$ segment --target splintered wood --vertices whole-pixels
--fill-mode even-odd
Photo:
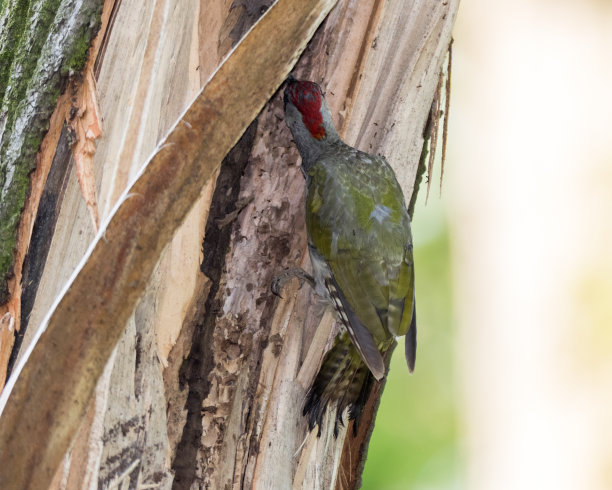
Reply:
[[[334,2],[279,0],[262,18],[222,65],[165,140],[105,224],[57,305],[47,319],[46,329],[31,347],[30,355],[15,373],[18,377],[8,384],[1,397],[0,444],[12,450],[0,452],[0,475],[4,488],[43,488],[48,485],[84,414],[98,379],[152,273],[162,251],[201,192],[203,186],[219,166],[222,159],[286,76],[300,53]],[[250,86],[248,91],[242,90],[244,82]]]
[[[84,109],[77,131],[86,136],[75,150],[84,158],[63,189],[52,243],[31,314],[24,346],[35,346],[7,402],[0,420],[0,444],[12,451],[0,451],[0,481],[15,482],[2,488],[48,488],[78,489],[85,486],[159,488],[355,488],[358,484],[383,385],[375,385],[356,438],[344,428],[335,439],[332,424],[324,424],[322,437],[309,433],[302,412],[305,394],[336,331],[331,310],[325,310],[310,289],[290,282],[280,300],[269,291],[272,278],[286,267],[309,268],[304,219],[304,182],[297,153],[284,122],[282,95],[274,92],[292,68],[295,76],[321,83],[342,138],[361,149],[387,156],[408,198],[412,192],[424,131],[459,1],[415,0],[409,10],[401,0],[340,0],[313,37],[316,28],[335,2],[319,0],[242,1],[154,0],[144,3],[107,1],[107,25],[95,70],[97,83],[85,73],[86,86],[75,107]],[[80,269],[41,334],[34,335],[73,269]],[[98,212],[101,229],[84,263],[76,265],[94,239],[90,222]],[[100,121],[104,121],[104,133],[95,141]],[[299,62],[297,56],[312,37]]]
[[[84,71],[82,83],[78,85],[77,92],[72,99],[73,104],[69,113],[67,121],[71,128],[76,140],[73,145],[73,152],[76,168],[76,174],[84,200],[90,213],[94,230],[97,232],[99,225],[98,207],[96,193],[96,183],[94,173],[94,157],[96,149],[96,141],[102,134],[100,110],[98,106],[96,84],[92,69],[95,58],[91,57]]]

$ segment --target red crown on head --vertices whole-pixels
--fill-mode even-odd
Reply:
[[[321,140],[327,135],[323,124],[323,119],[321,111],[322,99],[321,89],[316,83],[308,81],[299,81],[294,79],[289,81],[287,88],[289,101],[295,106],[302,115],[302,119],[306,127],[314,138]]]

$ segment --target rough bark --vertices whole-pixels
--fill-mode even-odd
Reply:
[[[320,439],[308,433],[301,412],[304,395],[333,333],[331,314],[322,315],[311,292],[291,284],[280,301],[269,293],[269,282],[281,268],[299,265],[308,268],[302,205],[304,186],[297,155],[283,122],[281,97],[275,95],[225,159],[219,174],[208,183],[159,260],[98,384],[94,398],[80,408],[86,417],[54,480],[53,487],[141,485],[182,488],[353,488],[357,485],[382,386],[374,389],[359,435],[333,437],[328,426]],[[103,221],[144,161],[222,59],[271,3],[222,0],[201,5],[198,1],[157,0],[143,4],[106,2],[110,20],[105,25],[96,72],[104,130],[95,159],[98,206]],[[401,1],[340,1],[300,59],[295,74],[322,82],[336,121],[346,140],[362,149],[387,155],[409,198],[423,144],[422,135],[458,4],[416,0],[409,8]],[[25,289],[21,304],[28,327],[21,351],[30,343],[57,294],[86,251],[94,235],[69,159],[63,134],[51,168],[47,205],[38,216],[34,235],[54,237],[42,261],[36,253],[28,255],[28,270],[36,271],[36,290]],[[235,91],[251,89],[245,81]]]
[[[32,247],[34,221],[38,214],[43,218],[44,212],[39,213],[39,204],[65,117],[70,107],[70,91],[65,89],[70,80],[77,78],[86,60],[91,37],[98,30],[102,0],[87,1],[16,1],[3,3],[0,21],[0,162],[0,181],[3,187],[0,193],[0,315],[8,321],[0,328],[0,385],[4,384],[7,367],[19,348],[22,331],[21,291],[23,285],[37,284],[36,277],[24,275],[25,257],[28,249]],[[42,253],[29,263],[34,265],[43,263],[46,255]],[[53,178],[61,178],[58,164]],[[53,207],[43,204],[48,213],[53,213]],[[41,145],[41,139],[46,131],[46,137]],[[57,98],[63,88],[65,94]]]
[[[9,279],[13,277],[13,261],[17,238],[17,229],[29,188],[28,174],[36,168],[36,155],[62,87],[70,73],[78,72],[84,67],[92,35],[97,32],[103,0],[13,0],[3,2],[0,14],[0,304],[6,303],[9,297]]]

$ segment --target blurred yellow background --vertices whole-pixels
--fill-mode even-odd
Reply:
[[[364,474],[363,489],[446,489],[493,490],[516,489],[612,489],[612,96],[612,1],[563,1],[541,0],[505,2],[463,0],[454,32],[452,95],[447,162],[442,199],[438,199],[439,165],[427,207],[422,187],[413,225],[417,279],[419,342],[415,375],[408,375],[400,346],[397,350],[379,412]]]

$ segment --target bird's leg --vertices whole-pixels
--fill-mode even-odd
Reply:
[[[282,298],[280,292],[287,282],[288,282],[295,277],[299,279],[300,289],[306,281],[311,287],[315,288],[315,281],[313,277],[302,269],[300,268],[291,268],[283,271],[274,277],[271,284],[271,289],[274,294]]]

